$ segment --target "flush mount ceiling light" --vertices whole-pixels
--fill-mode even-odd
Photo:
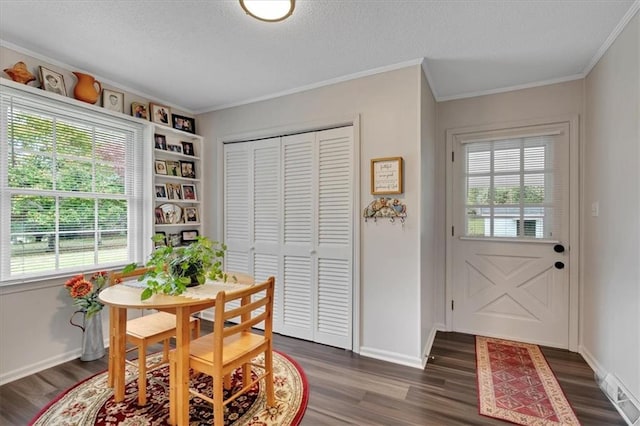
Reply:
[[[241,6],[247,14],[259,20],[270,22],[276,22],[281,21],[292,15],[295,4],[295,0],[239,0]]]

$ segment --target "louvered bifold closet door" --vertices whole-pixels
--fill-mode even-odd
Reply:
[[[352,349],[352,305],[353,259],[354,185],[353,146],[352,127],[346,127],[317,132],[318,160],[317,232],[316,265],[317,284],[316,291],[316,315],[314,335],[314,341],[348,349]]]
[[[224,147],[224,236],[224,242],[227,246],[224,262],[224,270],[232,272],[250,273],[250,262],[251,234],[250,227],[252,191],[252,160],[251,151],[252,143],[225,144]],[[215,308],[203,312],[202,317],[213,321],[213,315]]]
[[[283,202],[282,221],[283,231],[282,240],[283,263],[282,292],[277,300],[282,315],[276,325],[282,334],[310,340],[314,338],[313,334],[315,313],[315,268],[312,264],[312,256],[314,248],[315,220],[315,205],[317,191],[314,152],[316,148],[315,133],[306,133],[282,138],[282,190]]]
[[[282,206],[280,186],[281,177],[280,168],[280,137],[252,142],[252,166],[253,170],[252,179],[252,222],[249,227],[252,234],[252,243],[249,251],[253,269],[246,271],[253,274],[257,282],[261,282],[273,275],[276,279],[275,297],[277,301],[281,291],[281,286],[279,270],[280,261],[279,257],[280,249],[281,214]],[[279,318],[282,310],[274,303],[274,319]],[[253,297],[255,298],[262,297],[261,293]],[[258,328],[263,328],[262,324],[258,324]]]

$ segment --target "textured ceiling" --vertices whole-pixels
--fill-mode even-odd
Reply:
[[[195,112],[201,112],[272,96],[410,63],[419,63],[422,59],[435,95],[439,99],[449,99],[511,88],[576,78],[588,71],[609,39],[638,7],[639,0],[505,0],[498,1],[356,0],[298,0],[292,17],[282,23],[264,23],[246,16],[236,0],[180,1],[14,1],[0,0],[0,40],[89,73],[157,100]]]

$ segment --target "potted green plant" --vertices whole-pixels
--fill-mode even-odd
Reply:
[[[182,294],[189,286],[204,284],[207,279],[227,281],[227,277],[222,268],[222,262],[226,249],[226,245],[199,235],[195,241],[185,246],[174,247],[161,245],[155,248],[146,264],[149,269],[140,279],[145,281],[146,286],[141,295],[141,299],[145,300],[157,293],[176,295]],[[153,236],[154,243],[158,243],[163,239],[162,235]],[[134,270],[137,265],[133,264],[125,268],[125,272]]]

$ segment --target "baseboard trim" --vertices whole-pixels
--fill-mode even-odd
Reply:
[[[82,353],[82,349],[78,348],[31,364],[17,369],[0,374],[0,386],[31,375],[47,369],[75,359],[80,357]],[[105,348],[108,348],[109,344],[109,339],[107,338],[103,340]]]
[[[601,378],[606,376],[607,372],[597,361],[596,359],[584,346],[580,345],[578,349],[578,353],[582,356],[589,366],[594,372],[596,376],[594,379]]]
[[[81,356],[81,349],[78,349],[68,352],[25,366],[18,369],[7,372],[0,375],[0,385],[2,385],[39,372],[77,358]]]
[[[420,369],[424,368],[421,358],[408,356],[394,352],[360,346],[360,356],[363,356],[406,366]]]

